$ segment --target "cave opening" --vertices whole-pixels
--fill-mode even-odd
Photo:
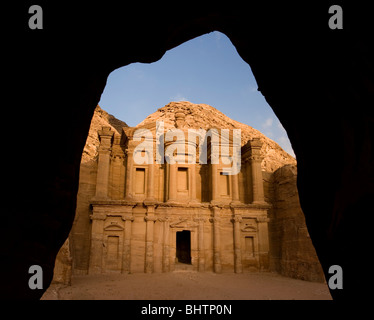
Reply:
[[[285,130],[271,108],[257,88],[257,84],[248,64],[243,61],[228,38],[220,32],[214,32],[191,40],[167,52],[161,60],[150,64],[134,63],[113,71],[109,76],[99,104],[106,116],[107,125],[120,134],[124,123],[132,128],[145,122],[156,108],[160,109],[171,101],[181,103],[190,101],[194,104],[209,104],[234,121],[247,124],[253,127],[253,132],[263,132],[264,136],[275,140],[290,156],[294,154]],[[94,197],[96,180],[95,171],[97,165],[94,160],[97,155],[93,149],[93,157],[89,157],[81,162],[81,178],[84,183],[80,184],[76,216],[70,236],[73,261],[73,274],[90,274],[90,265],[95,258],[92,252],[92,239],[97,236],[89,234],[92,222],[92,204],[89,200]],[[126,217],[119,223],[112,217],[107,221],[114,225],[104,227],[103,245],[107,256],[97,260],[114,264],[122,273],[131,272],[140,267],[140,262],[130,261],[131,252],[138,250],[144,251],[142,258],[152,255],[156,258],[151,262],[145,262],[145,271],[162,271],[168,263],[162,254],[168,249],[157,244],[141,243],[127,239],[125,228],[134,224],[135,218]],[[290,238],[283,237],[279,229],[286,226],[287,220],[269,226],[269,251],[272,255],[267,258],[260,257],[262,248],[257,236],[258,228],[255,222],[247,217],[243,222],[250,222],[239,227],[242,237],[237,239],[244,251],[241,260],[243,271],[258,270],[260,258],[266,265],[266,270],[271,270],[281,273],[291,268],[296,261],[287,261],[288,266],[281,265],[280,261],[291,255],[295,248],[280,245],[279,243],[288,243],[298,234],[291,234]],[[194,239],[194,258],[191,252],[191,231],[176,232],[175,244],[170,243],[170,247],[174,246],[176,262],[188,264],[198,259],[197,240]],[[120,170],[127,177],[126,168],[120,169],[122,158],[111,155],[110,163],[117,165],[117,169],[111,168],[107,175],[113,184],[116,179],[117,187],[109,186],[108,198],[122,201],[127,192],[128,184],[120,175]],[[273,180],[278,180],[279,184],[291,174],[294,182],[294,187],[297,191],[295,170],[282,169],[283,164],[275,168],[270,158],[263,162],[263,178],[268,189]],[[134,168],[135,181],[133,185],[138,200],[147,195],[148,167]],[[285,276],[321,281],[321,276],[314,276],[320,266],[315,256],[308,276],[285,272]],[[104,239],[118,239],[116,261],[110,261],[110,243],[106,244]],[[97,127],[95,132],[91,133],[91,138],[95,137],[97,144],[87,140],[86,145],[95,146],[96,152],[100,149],[97,131],[102,127]],[[226,185],[224,197],[228,199],[232,196],[231,180],[224,176]],[[302,218],[301,226],[295,226],[306,231],[301,210],[286,218],[293,220],[295,214]],[[234,253],[222,251],[223,260],[235,260]],[[167,226],[153,227],[166,235]],[[221,241],[222,248],[228,245],[231,251],[233,243]],[[243,202],[249,203],[254,199],[244,194]],[[147,230],[150,226],[147,221],[143,237],[148,240]],[[276,218],[279,213],[269,210],[269,217]],[[307,252],[314,254],[311,242],[307,247]],[[214,238],[207,251],[214,251]],[[281,169],[276,178],[272,175],[277,168]],[[219,117],[212,116],[209,121],[215,122]],[[202,194],[202,199],[210,199],[209,195]],[[299,206],[298,198],[291,200]],[[278,200],[283,201],[280,190]],[[189,179],[186,175],[185,184],[189,184]],[[267,201],[274,201],[269,199],[270,195],[265,195]],[[116,139],[116,133],[112,139],[112,144]],[[122,229],[113,227],[120,224]],[[208,264],[207,269],[215,267]],[[185,187],[184,191],[189,191],[189,187]],[[308,237],[307,230],[303,236]],[[138,180],[139,172],[142,178]],[[310,262],[300,261],[305,264]]]

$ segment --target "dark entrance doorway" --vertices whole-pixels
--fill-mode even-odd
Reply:
[[[176,256],[178,260],[179,263],[191,264],[191,232],[189,231],[184,230],[176,233]]]

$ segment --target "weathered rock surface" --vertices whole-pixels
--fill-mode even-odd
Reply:
[[[68,238],[60,249],[57,255],[55,264],[53,280],[52,283],[58,284],[69,285],[71,284],[72,264],[72,259],[70,251],[69,238]]]
[[[98,106],[97,106],[94,112],[85,146],[82,155],[82,161],[81,159],[82,164],[88,163],[96,158],[97,154],[97,150],[99,146],[99,141],[98,132],[103,126],[107,126],[111,127],[111,130],[120,135],[123,127],[127,127],[126,123],[120,120],[109,114]]]
[[[270,220],[269,224],[270,252],[270,259],[271,267],[276,271],[285,276],[298,279],[321,282],[325,281],[325,277],[309,235],[304,216],[300,206],[299,197],[296,184],[297,172],[296,166],[290,165],[285,165],[277,170],[272,174],[271,181],[273,190],[272,207],[269,213]]]

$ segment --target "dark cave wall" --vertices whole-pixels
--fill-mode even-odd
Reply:
[[[298,192],[296,184],[297,176],[297,167],[292,165],[285,165],[274,172],[269,179],[271,186],[270,199],[272,206],[269,212],[269,217],[270,269],[279,273],[284,276],[304,280],[318,282],[325,282],[325,278],[319,261],[312,243],[300,204]]]
[[[331,290],[333,298],[355,298],[363,284],[355,279],[361,268],[346,252],[355,252],[355,256],[362,257],[368,252],[369,224],[361,222],[358,228],[351,225],[373,214],[371,200],[374,196],[373,148],[374,96],[372,24],[368,10],[363,10],[358,4],[344,3],[344,30],[328,30],[328,3],[318,4],[312,2],[272,4],[248,3],[239,8],[229,4],[218,4],[208,10],[199,6],[185,5],[182,10],[173,7],[114,5],[108,2],[87,6],[66,2],[63,7],[57,3],[40,1],[44,14],[44,30],[30,30],[27,25],[29,6],[35,3],[27,2],[11,4],[4,21],[11,31],[4,36],[4,78],[6,82],[3,117],[17,123],[4,130],[3,147],[7,152],[2,158],[6,186],[3,209],[5,220],[2,224],[2,271],[8,275],[2,284],[2,295],[9,299],[39,299],[50,283],[56,254],[69,234],[74,218],[78,185],[80,159],[93,113],[103,91],[108,74],[116,68],[135,62],[152,62],[158,60],[166,51],[194,37],[215,30],[225,33],[231,40],[241,56],[251,67],[261,91],[287,131],[298,161],[298,187],[301,203],[310,235],[327,278],[329,265],[340,264],[344,271],[344,290]],[[44,273],[44,290],[30,290],[28,286],[28,267],[34,263],[42,266]]]

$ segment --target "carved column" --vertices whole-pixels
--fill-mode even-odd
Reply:
[[[237,204],[240,203],[239,192],[239,174],[234,174],[236,175],[232,175],[232,202],[233,204]]]
[[[155,208],[154,206],[147,206],[147,214],[145,218],[146,224],[146,233],[145,264],[145,273],[152,273],[153,271],[153,267],[154,263],[153,261],[153,257],[154,249],[153,251],[154,231],[154,223],[156,220],[156,218],[154,214]]]
[[[268,227],[268,223],[269,219],[265,216],[261,216],[257,218],[258,227],[258,231],[259,253],[259,258],[260,270],[268,270],[269,268],[269,242]]]
[[[123,185],[122,181],[124,180],[122,175],[121,174],[121,169],[123,166],[123,155],[116,154],[112,155],[112,187],[110,190],[109,195],[110,193],[112,199],[123,199]]]
[[[217,201],[218,199],[218,175],[217,177],[218,171],[218,165],[216,164],[211,164],[211,168],[212,194],[212,201]]]
[[[221,265],[220,252],[220,221],[219,210],[221,210],[217,207],[213,207],[213,258],[213,262],[214,272],[217,273],[221,273],[222,269]]]
[[[169,181],[168,196],[169,194],[168,202],[171,202],[176,201],[177,197],[177,165],[175,162],[174,164],[170,164],[168,165],[169,171]]]
[[[235,273],[242,273],[243,269],[242,268],[242,262],[241,241],[241,232],[240,228],[242,220],[241,215],[237,214],[234,214],[234,216],[232,220],[234,224],[234,259]]]
[[[125,273],[129,273],[131,270],[131,244],[132,226],[132,222],[134,219],[132,215],[132,206],[128,206],[126,210],[128,212],[122,216],[122,220],[126,221],[125,222],[124,246],[123,259],[123,267],[122,272]]]
[[[93,213],[90,217],[92,221],[91,236],[90,260],[89,263],[89,274],[100,274],[102,271],[102,265],[103,243],[103,236],[104,222],[106,218],[106,214],[96,212],[95,207],[93,209]]]
[[[126,167],[126,195],[125,200],[132,200],[133,198],[133,192],[132,188],[133,184],[132,182],[133,178],[133,150],[131,149],[127,149],[126,152],[127,156]]]
[[[250,141],[251,149],[251,157],[250,157],[252,173],[253,195],[253,203],[265,203],[264,197],[263,182],[262,172],[261,167],[261,163],[262,159],[260,153],[261,148],[262,144],[259,138],[254,138]]]
[[[114,133],[110,127],[102,127],[102,130],[98,131],[100,139],[100,146],[98,152],[98,166],[97,171],[96,190],[95,199],[107,199],[108,197],[109,174],[110,170],[110,159],[112,138]]]
[[[192,164],[190,167],[191,185],[191,196],[190,201],[193,202],[197,202],[196,185],[196,165],[198,164]]]
[[[155,176],[154,167],[155,165],[153,159],[153,155],[149,153],[148,154],[148,172],[147,191],[147,200],[150,201],[155,201],[155,182],[154,184],[155,179],[154,174]]]
[[[205,258],[204,239],[204,226],[205,218],[199,217],[200,218],[195,218],[194,221],[198,222],[198,269],[201,272],[205,271]]]
[[[169,222],[169,218],[165,217],[158,220],[163,223],[163,249],[162,264],[163,272],[169,272],[170,270],[170,261],[169,234],[170,229]]]

